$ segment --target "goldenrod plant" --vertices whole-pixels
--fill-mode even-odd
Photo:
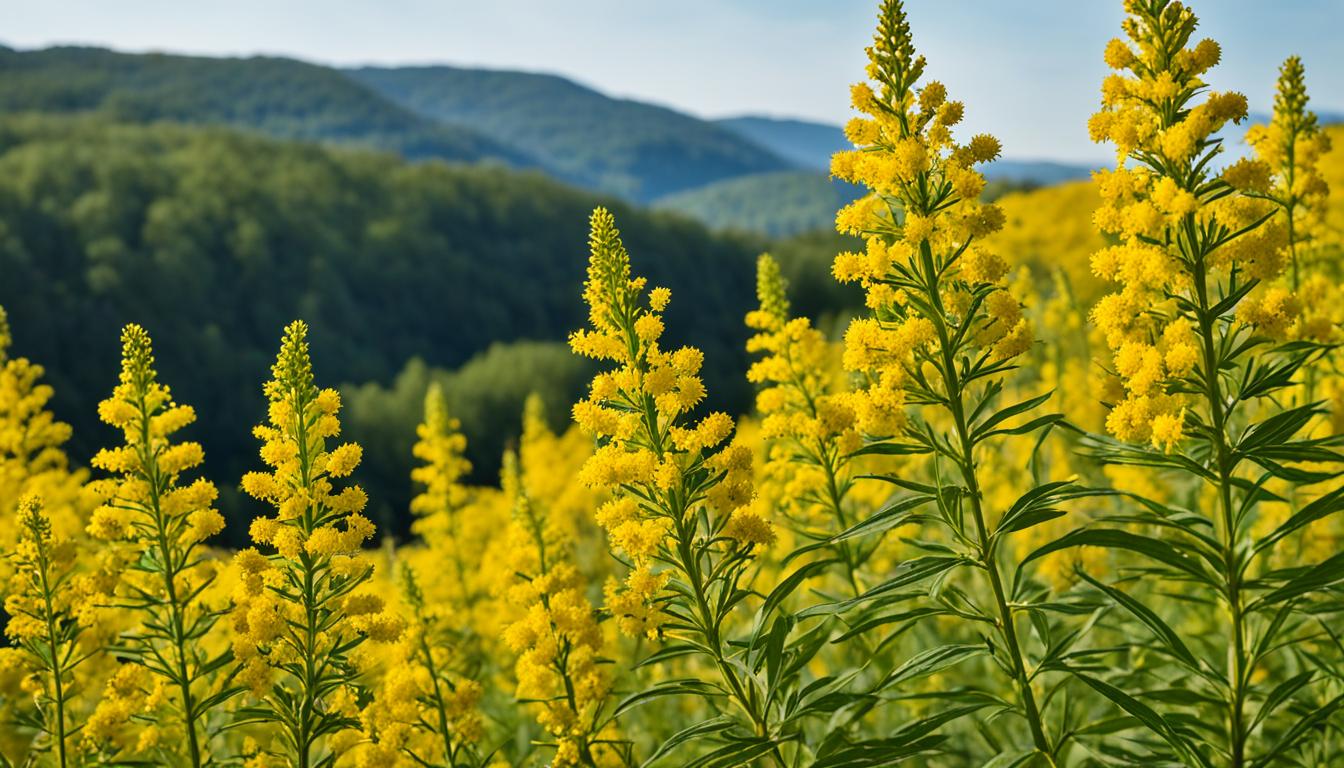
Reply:
[[[1319,169],[1320,157],[1331,149],[1330,138],[1320,128],[1315,114],[1307,109],[1308,99],[1305,80],[1305,68],[1299,56],[1290,56],[1283,62],[1277,83],[1272,120],[1266,125],[1251,126],[1245,140],[1254,148],[1255,156],[1235,163],[1223,172],[1224,181],[1252,196],[1262,195],[1282,210],[1288,245],[1290,287],[1294,292],[1299,290],[1311,264],[1304,264],[1304,248],[1309,248],[1322,225],[1328,203],[1329,187]],[[1318,329],[1327,323],[1316,323]]]
[[[207,464],[190,398],[224,417],[234,393],[166,385],[181,371],[136,323],[122,328],[120,379],[97,407],[58,399],[41,365],[20,355],[47,330],[0,325],[0,767],[215,766],[246,768],[1110,768],[1318,768],[1342,762],[1344,709],[1344,380],[1337,348],[1344,339],[1344,218],[1330,190],[1344,179],[1341,130],[1310,111],[1307,62],[1290,55],[1279,68],[1272,117],[1246,132],[1247,156],[1231,162],[1223,149],[1248,113],[1244,96],[1209,88],[1223,49],[1197,37],[1195,14],[1177,0],[1123,0],[1123,37],[1105,45],[1101,106],[1085,128],[1116,157],[1090,179],[989,198],[984,170],[1002,151],[991,135],[960,135],[966,107],[933,78],[900,0],[879,0],[876,33],[832,175],[863,192],[835,216],[838,233],[779,243],[757,260],[756,291],[727,276],[717,288],[741,305],[718,339],[676,337],[706,318],[638,275],[610,210],[592,211],[582,298],[587,319],[568,344],[593,376],[560,429],[534,394],[507,435],[477,433],[469,377],[411,367],[396,386],[398,408],[359,441],[343,435],[341,394],[318,385],[304,322],[288,325],[257,408],[258,470],[228,484]],[[736,337],[752,360],[738,385],[755,393],[754,409],[722,413],[703,352]],[[365,497],[361,441],[406,461],[408,504]],[[68,406],[95,413],[111,428],[104,449],[67,457],[68,447],[99,443],[59,421]],[[479,445],[501,446],[503,472],[483,478]],[[854,305],[808,317],[819,288]],[[829,259],[835,282],[806,272]],[[394,524],[375,532],[368,504]]]
[[[256,517],[251,526],[252,539],[275,553],[268,556],[251,547],[235,556],[243,578],[235,594],[233,651],[241,666],[237,681],[247,686],[254,702],[239,710],[239,723],[264,725],[250,758],[272,756],[298,768],[330,764],[361,740],[359,703],[367,691],[351,655],[367,640],[394,642],[400,637],[404,621],[385,611],[384,599],[367,587],[374,568],[360,548],[374,534],[373,524],[360,513],[368,500],[356,484],[339,489],[336,482],[352,474],[362,454],[357,443],[329,444],[340,433],[338,392],[316,387],[308,346],[306,324],[298,320],[287,327],[272,374],[264,389],[269,405],[268,422],[253,431],[262,442],[261,457],[271,470],[244,475],[242,485],[244,492],[274,508],[273,516]]]
[[[1092,311],[1113,354],[1107,364],[1119,383],[1106,425],[1113,439],[1097,439],[1093,450],[1100,461],[1164,471],[1175,492],[1167,501],[1138,496],[1104,527],[1071,534],[1061,545],[1095,545],[1131,552],[1121,581],[1086,578],[1139,628],[1125,633],[1127,654],[1102,675],[1081,677],[1152,733],[1124,741],[1123,751],[1140,759],[1206,766],[1317,764],[1331,760],[1313,746],[1329,732],[1326,725],[1344,699],[1330,693],[1335,673],[1302,645],[1323,630],[1320,602],[1344,576],[1344,556],[1334,552],[1277,563],[1275,554],[1300,529],[1344,509],[1337,440],[1307,435],[1306,428],[1323,410],[1320,403],[1293,399],[1300,373],[1317,365],[1325,348],[1318,340],[1286,340],[1288,290],[1272,286],[1294,258],[1282,205],[1302,205],[1296,195],[1319,190],[1309,179],[1282,199],[1269,196],[1263,167],[1243,162],[1218,175],[1212,170],[1222,148],[1219,128],[1246,117],[1246,98],[1239,93],[1209,91],[1203,76],[1222,56],[1214,40],[1193,41],[1197,20],[1191,9],[1171,0],[1127,0],[1126,36],[1108,43],[1104,59],[1116,72],[1104,82],[1102,108],[1089,123],[1093,138],[1117,146],[1117,167],[1097,174],[1103,204],[1093,218],[1120,242],[1094,255],[1093,269],[1120,285]],[[1281,86],[1273,139],[1254,139],[1257,146],[1302,138],[1300,71],[1289,62]],[[1257,522],[1273,516],[1281,519],[1256,536]]]
[[[17,515],[19,501],[27,495],[41,495],[45,511],[58,536],[72,537],[87,524],[88,506],[80,493],[88,473],[72,467],[63,446],[72,438],[71,426],[56,419],[48,404],[56,392],[51,386],[42,382],[45,371],[41,365],[27,358],[13,354],[13,339],[6,311],[0,306],[0,522],[0,547],[9,552],[18,539],[20,530]],[[0,567],[0,578],[5,574],[6,565]]]
[[[460,666],[460,633],[450,624],[451,610],[427,603],[414,567],[402,562],[398,568],[401,593],[407,616],[407,626],[393,659],[383,674],[372,702],[361,715],[368,744],[358,752],[358,764],[365,766],[387,766],[410,760],[419,765],[443,768],[469,768],[485,764],[478,746],[483,737],[483,723],[478,705],[483,689],[481,683],[466,676]]]
[[[978,747],[969,740],[948,747],[971,762],[999,753],[1021,761],[1057,765],[1073,754],[1074,717],[1082,713],[1063,691],[1070,679],[1057,671],[1084,634],[1058,620],[1055,599],[1008,544],[1025,531],[1066,514],[1065,503],[1090,492],[1067,479],[1046,481],[1038,466],[1012,494],[990,486],[1011,480],[1000,472],[992,482],[985,466],[995,455],[1016,455],[1018,464],[1034,464],[1033,452],[1062,417],[1044,410],[1049,391],[1004,404],[1002,396],[1016,358],[1032,347],[1034,331],[1006,282],[1008,263],[981,241],[1003,225],[1003,212],[978,200],[985,180],[976,167],[999,156],[999,141],[982,133],[959,145],[951,134],[965,110],[937,80],[919,85],[927,63],[914,49],[910,27],[899,0],[883,2],[867,71],[870,81],[853,86],[852,103],[860,113],[845,129],[856,148],[833,157],[833,175],[865,186],[870,192],[837,214],[838,229],[864,239],[866,251],[837,256],[833,271],[839,280],[862,284],[870,314],[853,322],[845,333],[844,365],[858,377],[853,402],[867,443],[857,454],[925,457],[928,474],[890,473],[887,478],[902,492],[894,502],[836,537],[844,540],[913,524],[933,529],[910,542],[913,554],[869,589],[833,609],[858,612],[850,621],[858,628],[900,632],[933,616],[958,632],[891,669],[873,692],[888,695],[913,681],[988,657],[984,683],[963,675],[961,686],[927,693],[947,705],[919,723],[940,723],[992,707],[995,734]],[[920,611],[909,608],[913,590],[920,591],[926,604]]]
[[[666,351],[659,342],[664,330],[662,315],[671,297],[665,288],[653,288],[645,298],[645,279],[631,276],[631,263],[610,213],[599,207],[591,216],[591,255],[584,295],[590,310],[590,327],[571,336],[574,351],[613,364],[594,379],[589,396],[574,406],[575,419],[598,440],[599,446],[580,474],[583,483],[610,490],[613,497],[596,512],[629,572],[623,584],[607,589],[607,608],[626,633],[667,641],[641,664],[667,666],[687,657],[702,659],[711,671],[705,680],[686,677],[664,680],[625,699],[618,712],[659,697],[674,695],[724,699],[728,705],[673,734],[648,759],[652,761],[685,745],[712,744],[696,765],[748,764],[760,759],[782,767],[805,754],[804,725],[809,718],[830,715],[840,680],[827,676],[804,689],[803,669],[829,637],[826,624],[794,632],[800,625],[783,604],[821,560],[802,567],[771,589],[753,613],[745,602],[752,597],[751,574],[759,552],[776,539],[772,524],[752,508],[751,448],[737,442],[724,445],[734,426],[727,415],[713,412],[696,421],[688,415],[706,395],[698,374],[703,357],[693,346]]]
[[[545,746],[555,749],[549,765],[561,768],[572,766],[619,766],[629,764],[628,747],[614,736],[615,724],[609,700],[611,689],[610,673],[603,656],[603,636],[597,613],[586,597],[582,576],[573,562],[573,542],[568,531],[529,497],[523,485],[515,453],[505,454],[502,484],[513,505],[513,521],[508,532],[511,571],[516,575],[507,589],[507,600],[520,609],[520,617],[505,629],[504,641],[517,656],[515,671],[518,700],[533,706],[538,721],[550,738]]]
[[[149,334],[138,325],[128,325],[123,331],[121,379],[111,396],[98,406],[102,421],[122,431],[122,445],[100,451],[91,462],[113,476],[92,484],[103,503],[93,513],[88,532],[121,552],[126,568],[108,599],[135,618],[136,626],[122,634],[110,651],[149,673],[150,687],[167,684],[169,691],[160,697],[163,711],[148,716],[132,703],[147,694],[129,681],[129,673],[117,676],[92,717],[86,738],[98,738],[97,730],[135,719],[136,748],[160,753],[163,760],[199,766],[212,760],[211,739],[226,724],[217,710],[239,690],[221,678],[232,660],[226,644],[208,648],[206,641],[221,613],[202,603],[201,595],[217,572],[216,562],[202,549],[203,542],[223,529],[224,519],[213,506],[217,493],[213,484],[201,477],[189,483],[182,478],[203,463],[203,449],[194,441],[174,442],[173,435],[196,420],[193,408],[174,402],[168,387],[158,382]]]
[[[81,595],[72,583],[76,550],[71,541],[55,538],[40,497],[30,495],[20,500],[16,519],[20,536],[11,558],[14,571],[3,606],[9,617],[4,633],[22,655],[18,662],[27,674],[23,689],[34,698],[35,710],[20,717],[17,724],[35,733],[28,749],[28,760],[35,763],[44,755],[59,768],[79,764],[80,751],[75,739],[84,724],[72,704],[76,696],[76,669],[89,658],[89,651],[79,643],[84,627],[79,619],[77,601]]]
[[[748,340],[748,350],[760,354],[746,375],[758,388],[756,407],[769,458],[763,472],[780,486],[778,498],[770,499],[804,543],[831,550],[839,562],[850,597],[862,593],[865,580],[864,567],[877,548],[874,541],[834,540],[835,535],[850,528],[862,512],[850,496],[856,482],[852,466],[853,455],[863,445],[856,412],[840,376],[832,344],[804,317],[791,317],[786,283],[775,260],[765,253],[757,261],[757,309],[747,315],[746,324],[757,332]]]

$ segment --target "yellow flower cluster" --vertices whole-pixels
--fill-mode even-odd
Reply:
[[[37,708],[37,722],[48,737],[46,744],[63,766],[80,725],[74,718],[71,702],[75,694],[75,669],[88,659],[92,650],[81,646],[87,638],[82,637],[88,614],[78,606],[89,599],[84,589],[72,584],[77,549],[70,540],[55,537],[39,496],[27,496],[20,500],[16,522],[19,529],[18,541],[10,556],[13,574],[5,588],[4,612],[9,616],[4,632],[20,653],[15,665],[26,674],[22,689],[34,698]]]
[[[112,542],[126,562],[138,562],[140,567],[125,570],[118,584],[116,602],[136,611],[141,626],[126,634],[125,649],[141,668],[153,672],[154,686],[171,686],[171,696],[157,696],[171,704],[163,724],[178,727],[192,765],[202,764],[205,753],[200,724],[209,714],[198,705],[212,683],[205,669],[214,666],[198,642],[215,624],[214,614],[199,601],[203,587],[216,576],[215,560],[201,557],[197,546],[223,529],[225,520],[212,505],[218,495],[213,484],[202,478],[183,485],[181,475],[200,466],[204,457],[200,444],[193,442],[174,443],[171,436],[196,420],[192,407],[174,403],[168,387],[157,381],[150,337],[142,327],[132,324],[123,329],[121,379],[110,397],[99,404],[99,418],[122,432],[122,446],[98,452],[91,464],[114,475],[89,485],[102,504],[94,511],[87,531],[96,538]],[[110,725],[126,707],[112,704],[126,697],[108,696],[99,707],[84,740],[93,740],[94,722]]]
[[[47,406],[54,393],[53,388],[40,382],[45,369],[26,358],[10,356],[12,335],[5,310],[0,306],[0,516],[13,515],[21,498],[38,494],[44,499],[44,509],[56,534],[62,537],[74,537],[84,526],[88,506],[82,493],[85,471],[71,471],[63,446],[71,437],[71,426],[56,420]],[[0,551],[11,551],[19,537],[19,525],[0,525]],[[0,581],[7,577],[8,563],[0,562]]]
[[[634,562],[623,589],[608,588],[608,607],[627,631],[654,633],[658,612],[651,607],[668,576],[651,571],[651,555],[669,541],[667,534],[686,530],[702,498],[718,513],[710,524],[741,550],[767,544],[774,538],[769,523],[748,505],[752,497],[750,448],[733,444],[712,454],[733,433],[733,421],[724,413],[711,413],[696,423],[688,423],[685,415],[706,396],[699,375],[703,354],[690,346],[666,352],[659,344],[669,293],[655,288],[643,305],[644,278],[631,278],[629,258],[610,212],[598,207],[591,217],[590,257],[585,292],[592,327],[572,333],[570,343],[576,353],[615,363],[615,368],[595,376],[588,397],[573,406],[574,420],[601,444],[579,473],[580,482],[592,488],[611,491],[616,498],[599,514],[599,521]]]
[[[1224,172],[1224,179],[1234,186],[1256,192],[1268,193],[1287,208],[1303,207],[1310,218],[1320,219],[1325,213],[1329,187],[1319,168],[1320,159],[1332,149],[1329,136],[1318,127],[1316,115],[1307,109],[1308,97],[1305,84],[1305,69],[1299,57],[1291,55],[1281,66],[1272,118],[1269,124],[1252,126],[1247,132],[1246,141],[1254,148],[1256,158],[1239,161]]]
[[[1240,122],[1246,115],[1246,97],[1236,93],[1212,93],[1194,107],[1190,104],[1205,90],[1204,73],[1219,61],[1219,46],[1209,39],[1187,47],[1198,21],[1188,7],[1163,0],[1128,0],[1124,27],[1130,42],[1115,39],[1106,47],[1105,60],[1117,72],[1107,77],[1102,87],[1102,107],[1089,123],[1093,140],[1116,144],[1118,167],[1096,173],[1094,179],[1103,202],[1093,216],[1096,227],[1121,241],[1092,255],[1093,274],[1119,285],[1119,290],[1103,297],[1092,310],[1092,319],[1112,351],[1112,367],[1123,388],[1107,419],[1107,430],[1121,440],[1148,443],[1170,450],[1184,437],[1185,403],[1175,382],[1187,378],[1204,363],[1201,343],[1189,319],[1178,308],[1177,297],[1193,295],[1196,277],[1211,269],[1234,270],[1259,280],[1273,280],[1284,268],[1285,228],[1265,221],[1272,208],[1267,202],[1234,191],[1202,170],[1221,144],[1213,135],[1229,121]],[[1262,308],[1244,307],[1239,317],[1248,322],[1277,324],[1292,307],[1275,297]],[[1192,261],[1183,232],[1236,232],[1211,245],[1209,254]],[[1228,173],[1243,185],[1254,169],[1235,166]]]
[[[1340,339],[1339,326],[1344,317],[1340,304],[1344,296],[1337,281],[1321,272],[1329,256],[1319,248],[1327,231],[1326,220],[1329,187],[1320,169],[1320,158],[1331,149],[1329,135],[1320,130],[1315,115],[1308,110],[1304,66],[1296,55],[1283,62],[1277,85],[1273,116],[1268,124],[1251,126],[1246,137],[1256,156],[1239,161],[1223,171],[1222,179],[1249,196],[1265,199],[1277,208],[1279,216],[1265,228],[1283,227],[1286,246],[1278,257],[1292,266],[1282,285],[1273,284],[1257,290],[1238,311],[1238,319],[1276,340],[1304,340],[1327,343]]]
[[[999,207],[978,201],[985,180],[975,166],[997,158],[1001,147],[994,137],[978,134],[965,144],[954,143],[951,130],[963,117],[962,103],[948,100],[945,86],[935,80],[917,88],[926,62],[915,54],[908,24],[899,3],[886,3],[880,17],[878,34],[869,50],[868,76],[881,85],[877,92],[866,82],[853,87],[853,107],[866,115],[851,121],[848,133],[857,149],[833,156],[832,175],[867,187],[872,193],[839,213],[838,230],[865,237],[865,251],[838,254],[832,271],[837,280],[862,284],[872,316],[855,321],[845,335],[844,367],[859,374],[861,383],[849,400],[862,432],[876,436],[897,435],[904,426],[905,384],[922,363],[920,353],[936,339],[934,326],[923,316],[927,310],[910,302],[927,288],[917,274],[935,268],[942,277],[938,300],[973,331],[967,335],[997,360],[1008,360],[1028,350],[1033,342],[1031,326],[1001,282],[1008,269],[1005,261],[978,241],[1001,228],[1005,219]]]
[[[268,424],[255,427],[254,433],[263,443],[260,456],[272,471],[247,473],[241,481],[245,493],[276,508],[276,517],[258,517],[251,525],[251,536],[259,544],[272,546],[285,560],[296,561],[304,554],[318,558],[355,555],[375,531],[371,522],[361,514],[368,499],[357,484],[336,491],[333,480],[350,476],[362,456],[358,444],[346,443],[328,450],[326,441],[339,435],[340,396],[334,389],[316,389],[306,343],[307,326],[298,321],[287,328],[281,351],[265,390],[269,403]]]
[[[562,525],[551,520],[547,510],[532,502],[522,485],[516,458],[512,453],[505,456],[504,483],[506,492],[514,498],[514,519],[509,530],[511,569],[516,576],[507,591],[509,602],[521,608],[522,616],[505,629],[504,641],[517,656],[515,671],[518,700],[538,703],[537,720],[555,740],[556,752],[551,764],[557,768],[581,765],[620,765],[616,752],[603,742],[603,708],[610,691],[610,678],[601,663],[603,637],[593,607],[584,594],[583,579],[572,561],[572,543]]]
[[[253,541],[277,550],[271,558],[249,548],[238,553],[234,561],[242,577],[233,597],[234,655],[243,666],[239,680],[272,711],[286,735],[281,744],[302,754],[288,756],[305,763],[321,746],[312,733],[335,732],[325,748],[335,755],[358,740],[358,673],[348,656],[365,638],[388,643],[398,641],[405,622],[386,610],[382,597],[360,590],[374,570],[359,549],[373,535],[373,524],[360,513],[367,499],[357,485],[336,492],[333,480],[349,476],[360,458],[359,446],[348,443],[328,450],[327,441],[340,435],[338,393],[316,388],[308,350],[306,325],[298,320],[286,328],[281,349],[265,389],[269,404],[269,423],[253,430],[262,443],[261,456],[272,471],[248,473],[243,479],[244,492],[275,507],[275,517],[256,517],[251,527]],[[294,663],[303,659],[324,659],[321,665]]]
[[[88,530],[94,537],[112,541],[131,539],[143,546],[151,546],[161,529],[170,540],[188,549],[224,529],[224,519],[212,505],[218,495],[213,484],[202,478],[179,488],[180,475],[200,465],[205,457],[198,442],[172,443],[171,435],[196,420],[192,407],[174,403],[168,388],[157,381],[149,336],[139,325],[127,325],[122,334],[123,356],[120,380],[111,397],[99,403],[99,417],[106,423],[123,431],[123,446],[100,450],[91,463],[119,477],[90,484],[105,503],[95,510]],[[184,583],[176,589],[191,590],[194,585]]]
[[[427,391],[424,406],[424,420],[416,429],[417,440],[412,449],[413,456],[425,463],[411,471],[411,479],[425,488],[411,500],[411,510],[428,522],[417,524],[429,527],[435,524],[436,516],[450,517],[467,503],[467,490],[459,481],[471,471],[471,463],[465,459],[466,439],[461,433],[460,422],[449,415],[446,400],[441,387],[433,382]]]
[[[368,768],[421,764],[431,755],[439,755],[443,766],[477,765],[475,746],[483,737],[483,723],[478,705],[484,691],[483,686],[453,668],[458,664],[457,633],[449,623],[452,612],[443,606],[428,604],[410,565],[400,565],[402,595],[410,613],[408,626],[392,653],[371,704],[365,708],[361,717],[367,744],[358,750],[356,765]]]
[[[758,332],[748,340],[747,351],[764,355],[749,368],[747,379],[758,386],[756,402],[768,459],[761,470],[760,497],[774,513],[783,513],[796,522],[805,537],[822,540],[851,525],[854,511],[848,497],[853,485],[850,467],[851,455],[862,446],[861,425],[854,398],[841,378],[836,350],[807,318],[791,318],[786,283],[776,262],[768,255],[761,255],[757,265],[757,293],[760,307],[747,315],[746,323]],[[856,571],[859,559],[846,544],[838,548],[851,584],[857,589]],[[860,398],[859,409],[867,403]]]

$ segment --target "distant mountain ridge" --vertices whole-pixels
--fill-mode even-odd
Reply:
[[[831,154],[852,147],[838,126],[801,120],[750,115],[735,117],[719,119],[716,123],[773,150],[800,167],[828,171]]]
[[[127,123],[171,122],[224,125],[274,137],[371,147],[415,160],[436,159],[452,163],[495,163],[539,170],[567,184],[686,215],[713,226],[778,235],[829,225],[836,210],[858,191],[827,178],[831,154],[849,146],[840,127],[820,122],[749,115],[707,121],[663,106],[613,97],[558,75],[441,66],[334,68],[283,57],[219,58],[156,53],[136,54],[86,47],[59,47],[28,51],[0,47],[0,113],[91,113]],[[986,177],[1012,185],[1049,185],[1089,176],[1091,167],[1059,162],[1001,159],[985,167]]]
[[[423,116],[469,128],[502,141],[538,159],[566,181],[643,202],[729,178],[794,168],[795,163],[739,132],[662,106],[611,97],[557,75],[436,66],[387,68],[373,67],[345,70],[349,76],[400,105]]]
[[[31,51],[0,49],[0,112],[101,113],[123,122],[142,123],[162,121],[221,125],[252,130],[273,137],[357,144],[395,152],[409,159],[437,158],[455,162],[497,161],[526,168],[537,164],[525,154],[471,129],[427,119],[395,104],[328,67],[285,58],[215,58],[154,53],[130,54],[90,47],[57,47]]]

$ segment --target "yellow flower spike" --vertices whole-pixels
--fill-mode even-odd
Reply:
[[[504,629],[503,640],[518,657],[515,667],[516,698],[546,703],[537,708],[537,720],[558,743],[551,766],[595,765],[617,757],[620,742],[601,735],[612,721],[606,705],[611,691],[610,675],[598,662],[603,653],[603,635],[597,623],[597,613],[584,595],[583,579],[573,562],[573,531],[566,523],[553,517],[553,509],[529,496],[517,455],[511,452],[505,454],[501,485],[514,506],[508,537],[514,544],[514,574],[509,591],[522,616]]]
[[[286,733],[282,741],[297,751],[287,757],[296,764],[336,757],[354,744],[341,726],[349,718],[340,711],[340,696],[363,689],[353,654],[366,639],[389,644],[400,638],[405,621],[384,611],[370,612],[366,603],[346,601],[371,577],[372,570],[360,555],[361,546],[374,534],[373,525],[360,513],[368,499],[357,485],[338,490],[332,480],[349,475],[359,460],[359,447],[351,444],[329,449],[327,441],[339,435],[339,395],[316,387],[304,323],[297,321],[286,327],[271,379],[263,388],[269,402],[269,426],[255,431],[264,444],[263,455],[272,472],[245,476],[243,486],[246,493],[275,508],[275,517],[259,517],[250,528],[254,541],[275,551],[263,573],[280,575],[280,580],[259,579],[251,589],[235,593],[233,610],[239,634],[234,652],[249,660],[245,672],[259,708],[272,712],[272,728]],[[253,569],[261,567],[256,554],[249,554],[239,562]],[[292,664],[294,659],[323,659],[322,665]],[[316,739],[306,734],[336,733],[332,739]],[[352,605],[361,610],[353,615],[344,607]]]
[[[837,217],[838,230],[863,233],[869,242],[865,254],[841,254],[833,265],[836,278],[862,284],[869,313],[852,321],[844,335],[843,366],[854,374],[854,385],[834,423],[845,428],[828,443],[809,442],[824,431],[800,422],[798,455],[826,457],[857,451],[891,462],[891,456],[910,456],[911,473],[924,461],[938,468],[932,477],[898,481],[896,508],[932,506],[927,514],[903,516],[928,522],[946,535],[937,544],[976,566],[954,575],[939,573],[936,584],[956,583],[958,591],[976,595],[977,635],[993,626],[992,642],[1013,709],[1025,726],[1014,747],[1031,748],[1047,762],[1058,762],[1062,751],[1049,734],[1063,727],[1056,720],[1067,716],[1033,688],[1031,663],[1042,651],[1027,647],[1034,639],[1021,619],[1023,592],[1007,597],[1007,579],[1032,573],[1009,562],[1003,532],[994,528],[1000,505],[1012,508],[1017,490],[1050,494],[1082,492],[1070,482],[1016,489],[1014,473],[992,473],[989,464],[999,441],[1043,429],[1057,417],[1035,413],[1046,398],[1023,397],[1022,410],[994,415],[1014,362],[1035,346],[1033,326],[1008,284],[1009,264],[982,241],[1005,225],[1004,210],[979,201],[985,178],[975,168],[1000,156],[1001,142],[983,133],[958,144],[949,127],[960,123],[965,109],[939,83],[918,84],[926,64],[916,53],[901,2],[887,0],[881,4],[877,43],[870,51],[869,76],[881,86],[871,99],[856,100],[856,107],[879,125],[878,135],[853,159],[842,162],[848,178],[869,188],[871,204],[852,206]],[[903,515],[887,512],[895,524],[864,526],[844,505],[831,505],[841,525],[867,535],[849,537],[839,552],[841,561],[868,562],[883,548],[882,533],[900,525]],[[1125,115],[1109,115],[1092,127],[1096,136],[1125,130],[1135,142],[1149,129]],[[999,429],[978,426],[978,422],[1023,418],[1022,427]],[[1146,227],[1150,220],[1116,214],[1117,226]],[[1122,43],[1108,57],[1114,65],[1130,65]],[[850,568],[855,605],[868,599]],[[969,618],[958,605],[947,620],[955,625]],[[882,594],[887,583],[876,573],[871,593]],[[822,460],[823,476],[844,462]],[[1117,182],[1108,197],[1119,199],[1126,187]],[[948,601],[933,592],[927,598],[936,606]],[[770,434],[789,434],[773,421]],[[1098,266],[1116,270],[1113,257]],[[959,500],[948,506],[945,493]]]
[[[207,762],[212,751],[205,725],[213,710],[228,702],[226,681],[207,671],[218,666],[221,649],[208,649],[201,639],[208,635],[219,618],[185,585],[203,579],[208,566],[197,547],[224,528],[224,519],[213,506],[218,493],[211,482],[199,478],[183,486],[181,474],[200,466],[205,457],[198,442],[172,442],[173,435],[196,419],[191,407],[174,403],[168,388],[158,381],[150,336],[141,326],[131,324],[122,331],[122,364],[118,383],[110,397],[98,405],[101,420],[123,432],[125,446],[100,451],[92,463],[112,474],[103,490],[108,503],[93,514],[89,534],[105,540],[143,564],[144,574],[128,573],[125,578],[147,576],[155,582],[149,593],[136,583],[129,596],[119,599],[140,624],[124,638],[122,654],[134,663],[127,667],[152,676],[166,704],[162,722],[182,731],[183,761],[196,767]],[[92,749],[115,743],[116,703],[109,703],[82,738]]]
[[[1166,488],[1143,487],[1157,505],[1172,497],[1192,499],[1189,515],[1172,515],[1163,507],[1122,504],[1127,536],[1146,541],[1134,551],[1168,548],[1208,557],[1187,598],[1222,608],[1191,625],[1191,614],[1161,606],[1146,623],[1169,622],[1171,636],[1157,639],[1161,652],[1189,655],[1183,666],[1204,670],[1186,702],[1158,701],[1144,722],[1165,739],[1173,759],[1190,763],[1211,749],[1232,765],[1249,765],[1264,753],[1263,733],[1306,728],[1289,710],[1312,711],[1323,692],[1305,683],[1276,716],[1256,711],[1250,703],[1266,697],[1272,679],[1263,672],[1292,663],[1298,637],[1269,627],[1294,625],[1294,604],[1310,604],[1316,585],[1295,584],[1292,605],[1279,606],[1261,590],[1279,588],[1277,551],[1294,529],[1286,522],[1318,492],[1311,487],[1333,487],[1341,475],[1340,462],[1322,454],[1305,474],[1293,457],[1311,452],[1307,425],[1318,419],[1313,391],[1325,352],[1293,338],[1319,323],[1307,318],[1297,292],[1305,276],[1298,225],[1311,215],[1312,201],[1296,195],[1296,181],[1315,169],[1292,158],[1312,142],[1300,61],[1290,58],[1282,67],[1272,123],[1247,131],[1257,157],[1233,163],[1217,177],[1209,170],[1222,148],[1216,131],[1247,114],[1243,95],[1208,91],[1203,76],[1223,55],[1216,42],[1191,43],[1197,20],[1190,8],[1172,0],[1128,0],[1125,27],[1130,43],[1108,45],[1106,60],[1129,73],[1103,84],[1102,107],[1090,125],[1093,138],[1117,145],[1117,171],[1097,177],[1104,204],[1093,220],[1123,241],[1094,256],[1094,272],[1119,284],[1091,314],[1111,350],[1114,373],[1123,389],[1106,419],[1107,430],[1120,444],[1098,440],[1097,456],[1105,463],[1163,468]],[[1185,579],[1187,571],[1145,559],[1145,578],[1125,582],[1124,591],[1144,599],[1170,579]],[[1179,720],[1209,725],[1199,744],[1161,725]],[[1131,674],[1162,676],[1168,667],[1141,654]],[[1131,698],[1106,694],[1121,710],[1136,714],[1129,701],[1148,698],[1144,690],[1126,690]],[[1182,644],[1185,632],[1198,632],[1198,643]],[[1264,370],[1292,372],[1262,380]],[[1313,572],[1309,562],[1294,562],[1294,567]]]

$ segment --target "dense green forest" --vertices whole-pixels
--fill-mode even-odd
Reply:
[[[445,122],[466,126],[520,149],[563,177],[584,186],[642,202],[726,178],[789,168],[791,163],[733,131],[667,108],[629,100],[612,98],[558,76],[433,66],[429,67],[370,68],[349,70],[351,77],[415,112]]]
[[[59,47],[33,51],[18,51],[0,47],[0,114],[19,112],[97,112],[124,123],[165,121],[225,125],[253,130],[275,137],[349,143],[396,152],[411,159],[430,158],[469,162],[491,160],[518,166],[535,166],[535,162],[519,151],[462,126],[441,123],[419,116],[389,101],[331,68],[283,58],[218,58],[157,54],[127,54],[96,48]]]
[[[97,422],[92,405],[115,384],[119,327],[134,320],[153,334],[164,379],[201,414],[196,431],[225,490],[254,462],[255,440],[237,425],[255,423],[264,409],[261,391],[283,324],[298,316],[310,322],[319,378],[330,383],[390,382],[414,355],[430,366],[454,369],[496,343],[523,339],[558,340],[584,321],[579,295],[587,254],[586,214],[599,202],[615,208],[629,246],[654,284],[668,286],[676,298],[668,315],[672,337],[695,339],[706,351],[706,382],[717,406],[740,410],[747,404],[743,316],[754,302],[753,259],[764,243],[749,238],[716,236],[680,216],[642,212],[565,187],[537,173],[407,162],[390,155],[271,140],[221,129],[113,124],[103,119],[24,116],[0,119],[0,303],[10,311],[17,353],[46,364],[58,415],[76,426],[74,455],[85,457],[114,437]],[[564,387],[571,381],[542,347],[523,347],[478,360],[478,383],[492,367],[538,371],[527,387]],[[395,487],[370,487],[373,498],[404,499],[405,467],[378,466],[374,460],[368,478],[397,478]],[[490,479],[492,445],[474,453],[481,479]],[[820,279],[830,255],[819,253],[807,262]],[[225,510],[240,514],[226,497]]]

